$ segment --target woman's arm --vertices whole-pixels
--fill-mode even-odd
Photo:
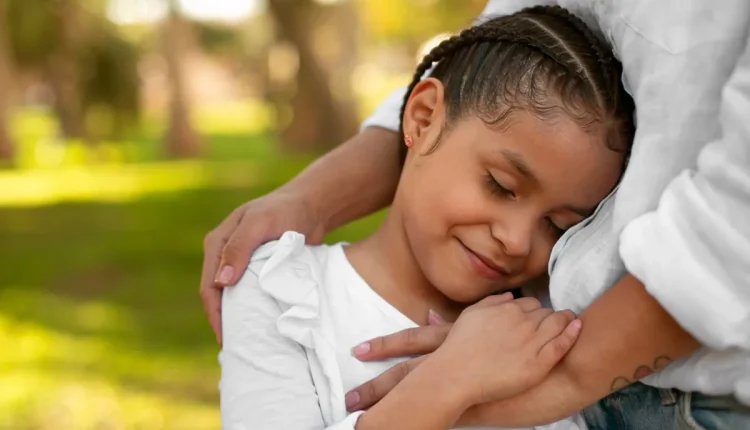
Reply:
[[[581,324],[572,312],[566,311],[554,313],[549,309],[542,309],[537,299],[525,298],[513,301],[510,293],[500,296],[491,296],[468,308],[461,314],[444,343],[437,351],[422,359],[423,363],[404,379],[392,392],[362,415],[357,425],[357,430],[402,428],[411,430],[452,428],[463,412],[473,404],[509,397],[525,391],[539,383],[570,349],[580,332]]]
[[[750,213],[750,97],[750,37],[747,32],[750,21],[750,3],[743,2],[734,9],[724,9],[726,14],[743,15],[744,49],[722,93],[719,119],[722,135],[705,145],[700,153],[695,171],[684,171],[671,182],[662,195],[657,209],[636,219],[625,228],[621,237],[620,253],[627,269],[644,281],[649,292],[688,330],[707,347],[720,350],[735,348],[750,351],[750,223],[747,218]]]
[[[220,291],[216,288],[234,284],[238,281],[254,250],[264,242],[277,238],[286,231],[291,230],[305,234],[309,242],[319,242],[328,231],[389,205],[394,195],[400,174],[398,129],[400,121],[399,115],[406,88],[400,88],[392,93],[365,122],[361,132],[309,166],[292,181],[268,195],[248,202],[237,208],[212,231],[204,239],[204,259],[201,277],[200,292],[206,314],[217,339],[221,344],[221,308]],[[493,16],[513,13],[525,7],[555,3],[555,0],[488,0],[487,5],[477,21]]]
[[[222,372],[220,386],[220,396],[222,428],[231,429],[277,430],[281,429],[310,430],[321,430],[326,428],[317,393],[312,380],[306,353],[299,344],[281,335],[276,328],[277,319],[282,314],[279,305],[258,286],[257,274],[262,268],[253,263],[237,285],[224,290],[223,302],[224,344],[220,356]],[[327,429],[353,430],[358,415],[353,414]]]
[[[374,126],[365,128],[357,135],[310,165],[300,174],[278,191],[290,192],[303,198],[320,221],[325,232],[330,231],[342,225],[374,212],[389,205],[392,201],[400,177],[401,167],[399,160],[399,141],[397,132],[384,128]]]
[[[528,426],[551,422],[570,416],[611,393],[696,350],[700,346],[646,291],[642,283],[628,275],[595,301],[580,317],[584,328],[575,346],[542,383],[528,392],[510,399],[477,406],[467,411],[461,421],[463,425]]]
[[[309,243],[320,241],[325,233],[343,224],[388,205],[392,200],[400,174],[398,133],[377,127],[369,127],[345,143],[309,166],[292,181],[270,194],[246,203],[235,210],[215,229],[206,236],[204,243],[204,255],[200,291],[206,314],[217,339],[221,344],[221,290],[215,287],[235,284],[243,273],[254,250],[263,243],[277,238],[286,231],[291,230],[305,234]]]

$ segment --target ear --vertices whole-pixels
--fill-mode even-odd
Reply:
[[[416,85],[409,98],[404,112],[403,125],[404,135],[412,137],[414,143],[413,148],[429,148],[438,138],[443,127],[445,120],[444,87],[440,81],[434,78],[426,78]]]

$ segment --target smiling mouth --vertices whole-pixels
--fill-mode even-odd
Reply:
[[[484,277],[492,280],[496,280],[510,277],[510,273],[506,270],[485,257],[473,251],[465,245],[459,240],[459,242],[464,249],[468,257],[470,265],[471,265],[475,272]]]

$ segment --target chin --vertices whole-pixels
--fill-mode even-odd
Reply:
[[[465,304],[472,304],[486,297],[495,293],[501,289],[497,288],[492,288],[482,287],[481,283],[480,283],[475,280],[462,280],[464,281],[453,282],[435,286],[440,292],[453,302]]]

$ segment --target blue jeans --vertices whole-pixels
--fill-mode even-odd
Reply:
[[[732,396],[708,396],[697,393],[687,393],[670,389],[659,389],[639,383],[636,383],[603,399],[584,410],[583,414],[590,430],[742,430],[750,430],[750,407],[741,404]]]

